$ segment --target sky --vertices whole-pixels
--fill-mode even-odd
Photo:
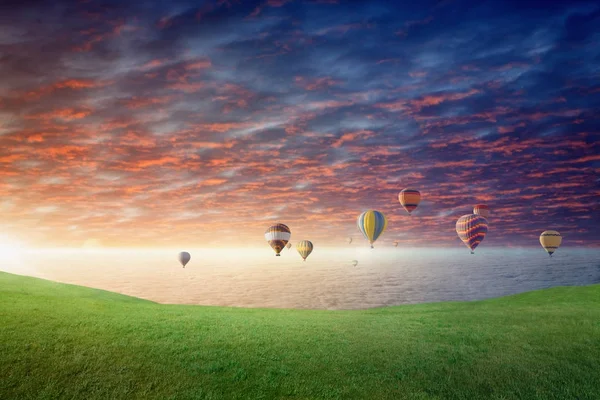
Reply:
[[[396,239],[404,246],[463,247],[455,232],[455,221],[479,203],[490,205],[489,232],[483,246],[539,246],[538,236],[546,228],[561,231],[564,245],[600,247],[600,6],[596,1],[470,1],[452,0],[412,2],[319,0],[117,1],[66,1],[4,0],[0,17],[0,232],[5,240],[40,247],[189,247],[265,246],[264,231],[278,221],[291,227],[292,242],[308,238],[318,247],[342,244],[348,235],[363,241],[355,224],[359,213],[372,208],[386,214],[389,226],[378,242],[388,245]],[[422,202],[411,217],[400,207],[397,195],[405,187],[421,190]]]

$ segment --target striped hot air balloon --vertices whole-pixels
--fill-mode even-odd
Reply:
[[[289,240],[291,236],[291,232],[288,226],[278,223],[268,228],[265,233],[265,238],[276,253],[276,256],[280,256],[281,250],[285,247]]]
[[[456,224],[456,231],[459,237],[471,251],[471,254],[474,254],[474,250],[483,240],[488,230],[488,224],[486,219],[480,215],[468,214],[459,218]]]
[[[409,214],[410,215],[417,207],[420,202],[421,196],[419,191],[414,189],[407,189],[403,189],[399,194],[398,197],[400,203]]]
[[[475,206],[473,210],[473,214],[480,215],[487,219],[489,217],[490,211],[489,207],[487,205],[481,204],[479,204]]]
[[[553,253],[557,250],[560,245],[562,241],[562,237],[559,232],[552,230],[548,230],[543,232],[540,236],[539,240],[542,247],[546,250],[550,257],[552,257]]]
[[[377,239],[384,231],[387,225],[387,220],[383,213],[375,210],[369,210],[364,212],[358,217],[357,224],[358,228],[362,233],[364,237],[368,240],[371,245],[371,248],[373,248],[373,244]]]
[[[298,253],[299,253],[305,262],[306,259],[311,253],[313,249],[313,245],[310,241],[306,240],[301,240],[296,246]]]

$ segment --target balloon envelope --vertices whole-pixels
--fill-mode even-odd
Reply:
[[[287,249],[290,249],[292,246],[292,244],[288,242],[286,246]]]
[[[180,252],[178,256],[178,258],[183,267],[185,268],[186,264],[190,261],[191,257],[191,255],[187,252]]]
[[[419,191],[414,189],[407,189],[403,189],[399,194],[398,197],[400,203],[409,214],[410,215],[417,207],[420,202],[421,196]]]
[[[351,262],[353,266],[357,266],[358,262],[357,260],[352,260]]]
[[[291,236],[291,232],[288,226],[278,223],[268,228],[265,233],[265,238],[276,254],[276,256],[280,256],[281,250],[285,247],[289,240]]]
[[[473,210],[473,214],[480,215],[487,219],[489,217],[490,211],[489,207],[487,205],[481,204],[479,204],[475,206]]]
[[[551,256],[557,250],[560,245],[562,241],[562,237],[559,232],[553,230],[544,231],[541,235],[539,239],[542,246],[548,253]]]
[[[310,241],[306,240],[301,240],[296,246],[298,253],[299,253],[305,262],[306,259],[311,253],[313,249],[313,245]]]
[[[373,248],[373,244],[381,235],[384,231],[387,225],[387,220],[383,213],[375,210],[369,210],[364,212],[358,217],[357,224],[358,228],[366,239],[370,242],[372,248]]]
[[[397,247],[399,243],[400,242],[395,241],[394,243],[394,247]]]
[[[460,217],[456,223],[456,231],[459,237],[471,251],[472,253],[484,238],[488,230],[488,224],[486,219],[480,215],[470,214]]]

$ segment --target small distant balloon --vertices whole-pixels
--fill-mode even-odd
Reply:
[[[377,239],[384,231],[387,225],[387,220],[383,213],[375,210],[369,210],[364,212],[358,217],[357,224],[358,228],[371,245],[371,248],[373,248],[373,244]]]
[[[289,241],[288,244],[286,246],[287,249],[289,249],[293,246],[292,245]]]
[[[352,260],[351,262],[354,267],[357,266],[358,262],[357,260]]]
[[[562,240],[562,237],[559,232],[552,230],[547,230],[541,234],[539,239],[542,246],[546,251],[549,255],[551,257],[561,244]]]
[[[285,247],[289,240],[291,236],[291,232],[288,226],[280,223],[278,223],[268,228],[265,233],[265,238],[276,253],[276,256],[280,256],[281,250]]]
[[[487,219],[489,217],[490,211],[489,207],[487,205],[481,204],[479,204],[475,206],[473,210],[473,214],[480,215]]]
[[[398,197],[400,203],[409,214],[410,215],[417,207],[420,202],[421,196],[419,191],[414,189],[407,189],[403,189],[399,194]]]
[[[305,261],[308,256],[310,255],[313,250],[313,245],[310,241],[306,240],[301,240],[296,246],[298,253],[300,254],[304,261]]]
[[[351,244],[353,239],[351,238],[353,237],[348,237],[347,239],[347,243],[350,244]]]
[[[186,265],[190,260],[191,258],[191,255],[187,252],[180,252],[178,256],[178,258],[183,267],[184,269]]]
[[[400,242],[396,241],[393,243],[395,248],[396,247],[397,247],[399,243]]]
[[[456,223],[456,231],[459,237],[471,251],[471,254],[474,254],[474,250],[483,240],[488,230],[488,224],[486,219],[480,215],[468,214],[460,217]]]

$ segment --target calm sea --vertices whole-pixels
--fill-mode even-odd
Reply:
[[[230,249],[226,250],[188,249],[193,258],[184,270],[177,261],[178,250],[25,250],[0,258],[0,270],[112,291],[165,303],[258,307],[329,309],[356,309],[412,303],[484,299],[557,286],[600,283],[600,249],[562,247],[551,259],[541,248],[524,249],[480,248],[472,256],[466,248],[446,249],[406,249],[383,247],[373,249],[351,245],[345,248],[316,248],[304,263],[294,248],[285,251],[277,258],[267,245],[264,249]],[[356,267],[352,265],[352,260],[359,261]]]

